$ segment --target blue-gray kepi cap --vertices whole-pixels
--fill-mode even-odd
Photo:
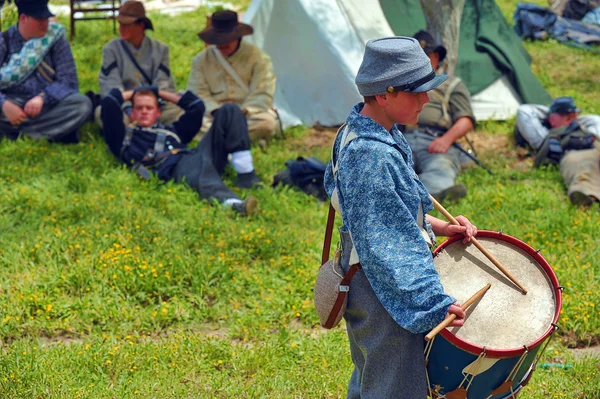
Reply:
[[[575,112],[579,113],[581,110],[576,107],[573,97],[559,97],[554,100],[550,106],[549,111],[550,113],[567,114]]]
[[[449,77],[445,75],[437,75],[434,70],[429,59],[416,39],[409,37],[390,37],[367,41],[364,57],[355,80],[359,93],[363,96],[373,96],[395,91],[412,92],[425,92],[433,89],[445,81]]]

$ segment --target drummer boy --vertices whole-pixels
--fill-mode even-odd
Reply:
[[[333,155],[338,169],[335,175],[330,161],[325,176],[325,185],[330,198],[336,190],[332,203],[342,215],[343,225],[340,230],[343,251],[342,266],[347,272],[351,264],[360,262],[362,269],[352,278],[345,316],[352,358],[355,367],[348,388],[348,398],[426,398],[427,393],[424,356],[424,333],[442,321],[448,314],[456,314],[455,327],[463,324],[465,315],[453,298],[445,294],[434,266],[427,240],[436,238],[434,234],[446,236],[463,233],[466,242],[476,235],[477,229],[463,216],[456,217],[462,226],[456,226],[425,214],[434,208],[427,191],[414,172],[410,148],[396,124],[414,124],[428,99],[427,92],[444,82],[447,77],[436,74],[417,40],[407,37],[391,37],[368,41],[362,63],[355,81],[364,101],[353,107],[346,121],[351,140],[341,132],[334,142]]]

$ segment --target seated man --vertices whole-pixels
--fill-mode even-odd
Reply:
[[[251,26],[238,22],[238,14],[232,11],[218,11],[213,14],[206,28],[197,34],[208,46],[193,59],[188,85],[188,89],[203,99],[206,105],[206,117],[209,122],[213,112],[225,103],[233,103],[238,105],[246,115],[251,139],[272,137],[278,128],[278,123],[275,112],[272,110],[276,79],[273,72],[270,58],[256,47],[242,40],[242,36],[251,34],[253,30]]]
[[[475,119],[471,108],[469,91],[459,78],[451,76],[444,83],[428,93],[431,101],[423,106],[423,110],[419,116],[418,125],[407,125],[405,135],[412,151],[415,169],[421,181],[427,189],[438,201],[455,200],[466,196],[467,190],[463,185],[456,185],[455,180],[460,170],[460,150],[452,145],[459,139],[464,136],[474,127]],[[430,59],[434,70],[438,71],[446,55],[446,49],[440,45],[436,45],[433,38],[428,32],[420,31],[414,35]]]
[[[101,103],[102,108],[101,115],[104,128],[104,138],[113,154],[121,161],[147,179],[152,171],[162,180],[184,181],[197,191],[202,199],[214,199],[244,215],[253,214],[257,205],[256,199],[250,195],[244,202],[226,186],[221,178],[231,153],[233,166],[237,173],[236,186],[249,189],[259,182],[253,164],[245,117],[236,105],[225,105],[216,112],[212,126],[195,150],[190,150],[186,146],[196,135],[201,125],[205,107],[201,99],[188,91],[183,95],[160,90],[154,86],[142,86],[133,91],[122,92],[116,88],[111,90]],[[172,102],[186,111],[171,127],[166,127],[158,121],[161,114],[160,100]],[[126,126],[123,121],[121,108],[124,102],[130,100],[133,105],[131,113],[132,123]]]
[[[574,205],[589,206],[600,198],[600,149],[595,138],[600,136],[600,122],[598,117],[591,115],[578,118],[579,110],[571,97],[559,97],[553,101],[549,108],[539,105],[522,105],[519,109],[517,115],[517,134],[522,136],[532,147],[538,149],[535,163],[536,167],[547,164],[559,164],[561,173],[568,189],[568,194],[571,201]]]
[[[5,65],[0,68],[0,104],[2,111],[0,118],[0,138],[5,137],[14,140],[22,133],[33,137],[68,143],[79,141],[78,128],[89,118],[91,111],[91,102],[87,97],[78,93],[78,82],[75,65],[69,44],[65,37],[65,29],[58,23],[47,21],[52,15],[48,9],[46,0],[21,0],[16,2],[18,9],[18,24],[12,26],[0,36],[0,65]]]
[[[150,38],[145,35],[145,29],[153,30],[152,21],[146,17],[144,5],[139,1],[131,0],[126,2],[120,7],[117,19],[119,23],[120,38],[114,39],[104,46],[102,66],[99,77],[101,97],[106,96],[112,88],[117,88],[123,91],[131,90],[144,85],[155,85],[162,91],[176,92],[176,87],[169,68],[169,47],[165,44],[156,39]],[[173,103],[167,103],[161,115],[160,121],[165,124],[171,124],[180,116],[183,111]],[[96,120],[100,125],[100,109],[95,112]],[[127,115],[131,112],[130,104],[125,104],[125,111]]]

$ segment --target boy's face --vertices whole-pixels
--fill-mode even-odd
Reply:
[[[144,94],[134,95],[133,102],[133,107],[131,113],[131,120],[137,122],[138,125],[142,127],[149,127],[155,124],[161,114],[156,97]]]
[[[386,94],[387,101],[384,109],[389,119],[395,123],[402,124],[417,124],[419,115],[423,109],[424,105],[429,102],[429,98],[426,92],[417,93],[401,92],[393,92],[395,93]]]

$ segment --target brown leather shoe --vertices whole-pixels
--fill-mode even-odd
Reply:
[[[465,197],[467,194],[467,190],[465,186],[461,184],[459,184],[450,187],[438,193],[432,195],[437,201],[442,202],[447,201],[452,202],[456,201],[461,198]]]
[[[255,214],[258,210],[258,203],[257,199],[253,196],[248,196],[243,202],[239,203],[240,202],[232,204],[232,209],[244,216],[249,216]]]

